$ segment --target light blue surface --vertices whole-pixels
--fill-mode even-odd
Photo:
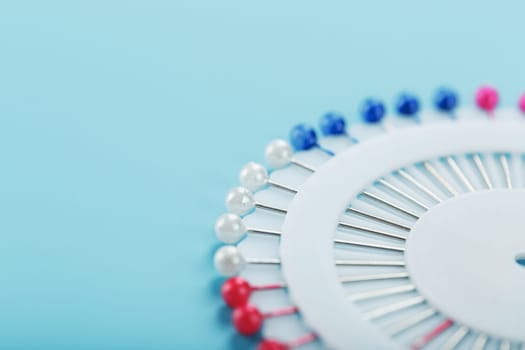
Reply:
[[[524,1],[359,1],[328,1],[313,3],[301,1],[141,1],[3,1],[0,5],[0,349],[217,349],[244,348],[250,343],[234,335],[216,293],[217,285],[210,258],[216,244],[212,228],[215,219],[223,210],[224,193],[237,183],[238,169],[249,160],[262,161],[263,146],[274,137],[286,137],[289,127],[298,121],[317,122],[320,114],[333,109],[354,116],[362,99],[372,94],[385,99],[389,105],[401,89],[413,90],[428,105],[433,88],[444,83],[458,88],[465,103],[479,83],[490,82],[501,88],[504,103],[513,105],[525,87]]]

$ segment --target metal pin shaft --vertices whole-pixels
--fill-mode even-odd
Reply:
[[[387,206],[395,210],[411,217],[415,219],[419,219],[419,216],[414,213],[395,204],[389,201],[378,196],[367,191],[365,191],[360,194],[374,200]]]
[[[413,306],[418,305],[425,302],[424,296],[417,296],[412,298],[411,298],[384,306],[375,309],[370,311],[366,312],[363,316],[365,320],[372,320],[380,318],[397,311],[403,310]]]
[[[402,170],[398,170],[398,173],[404,178],[415,186],[438,203],[440,203],[441,199],[433,192],[427,187],[418,181],[407,172],[406,171],[401,169]]]
[[[390,325],[386,328],[384,330],[388,335],[393,336],[397,335],[424,321],[428,319],[438,312],[432,308],[428,308],[417,313],[409,317],[405,318],[400,321]]]
[[[408,272],[401,272],[399,273],[392,273],[378,274],[360,275],[344,276],[340,278],[340,282],[343,283],[364,282],[365,281],[386,280],[391,279],[403,279],[409,277]]]
[[[473,157],[474,162],[478,170],[486,185],[489,190],[493,190],[493,186],[487,172],[479,154],[474,154]]]
[[[354,302],[367,300],[372,299],[378,297],[382,297],[394,295],[409,292],[415,290],[415,285],[411,284],[407,284],[399,286],[387,288],[377,289],[367,291],[353,294],[349,294],[349,298]]]
[[[473,186],[465,174],[461,169],[455,160],[455,159],[450,156],[446,158],[449,165],[452,169],[456,175],[463,184],[470,192],[474,192],[475,190]]]
[[[384,231],[365,227],[346,223],[340,222],[338,226],[344,228],[348,229],[352,229],[364,232],[372,233],[383,236],[402,240],[406,240],[406,237],[405,237],[401,235]]]
[[[430,162],[427,161],[423,163],[423,165],[428,172],[447,190],[450,194],[454,196],[458,195],[458,193],[452,186],[437,170]]]
[[[350,245],[358,247],[368,248],[372,248],[386,250],[401,252],[404,252],[404,247],[379,244],[371,243],[366,243],[349,240],[343,239],[336,239],[335,238],[334,243],[339,244]]]
[[[396,193],[414,204],[425,210],[429,210],[429,207],[419,201],[410,195],[400,189],[396,186],[384,179],[380,179],[378,182],[389,189],[395,193]]]

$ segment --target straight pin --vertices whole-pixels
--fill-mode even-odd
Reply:
[[[307,164],[304,162],[296,158],[292,158],[290,161],[291,163],[304,169],[311,172],[315,172],[317,170],[311,165]]]
[[[372,299],[378,297],[392,296],[393,295],[410,292],[416,290],[415,285],[410,284],[403,285],[394,287],[378,289],[352,294],[349,294],[349,298],[354,302],[362,301]]]
[[[262,327],[265,319],[271,318],[280,317],[297,313],[299,308],[292,306],[286,307],[270,311],[264,312],[260,310],[253,304],[248,303],[237,307],[233,310],[232,317],[232,322],[239,333],[246,336],[250,336],[259,332]]]
[[[435,92],[434,99],[434,106],[440,113],[444,113],[452,120],[458,119],[454,111],[458,104],[458,97],[455,91],[445,87],[442,87]]]
[[[346,127],[346,123],[345,119],[343,115],[337,112],[332,111],[325,114],[320,118],[319,125],[321,132],[324,136],[333,137],[339,137],[343,136],[348,138],[352,143],[358,143],[359,140],[348,132]]]
[[[458,195],[457,191],[453,188],[450,184],[437,170],[430,162],[426,161],[422,163],[424,164],[423,165],[428,172],[447,190],[450,194],[454,196]]]
[[[285,190],[294,194],[295,194],[299,191],[296,189],[284,184],[278,182],[270,178],[268,178],[267,183],[268,185],[281,189]]]
[[[267,186],[271,186],[280,189],[285,190],[294,194],[297,194],[297,189],[291,187],[287,185],[281,183],[271,178],[267,170],[263,165],[253,162],[249,162],[242,168],[239,174],[239,179],[242,186],[250,191],[254,192],[259,190]]]
[[[500,350],[511,350],[511,344],[509,340],[502,340],[499,347]]]
[[[410,195],[400,189],[396,186],[384,179],[380,179],[378,182],[389,189],[416,205],[423,209],[428,211],[429,207],[419,201]]]
[[[459,166],[454,158],[450,156],[446,157],[447,162],[452,169],[456,175],[467,189],[471,192],[474,192],[475,190],[473,186]]]
[[[217,250],[214,255],[214,264],[216,269],[221,275],[229,277],[240,273],[244,269],[247,264],[254,265],[280,265],[281,261],[279,258],[246,258],[242,253],[237,246],[231,245],[224,245]]]
[[[499,93],[495,88],[491,86],[486,85],[480,87],[476,92],[475,97],[476,103],[480,109],[484,111],[490,119],[493,119],[495,116],[494,112],[498,103],[499,99]]]
[[[451,119],[458,119],[454,112],[457,106],[458,102],[458,98],[456,92],[450,89],[446,88],[440,88],[436,93],[434,98],[434,102],[436,109],[447,114]],[[475,190],[471,183],[465,174],[458,165],[454,158],[451,155],[446,158],[449,165],[460,180],[463,184],[470,192],[474,192]]]
[[[486,344],[487,344],[488,339],[487,335],[483,334],[479,334],[474,343],[472,347],[472,350],[482,350],[484,349]]]
[[[257,208],[266,210],[281,214],[286,214],[287,212],[287,210],[269,205],[268,204],[264,204],[259,202],[255,202],[255,207]]]
[[[297,124],[290,130],[289,137],[290,142],[293,147],[294,151],[307,151],[315,148],[321,151],[330,156],[334,156],[336,154],[334,152],[328,149],[323,147],[319,144],[317,134],[315,130],[311,125],[305,124]]]
[[[454,350],[465,337],[468,334],[469,330],[466,326],[462,326],[457,329],[457,330],[448,340],[444,345],[443,344],[442,350]]]
[[[401,333],[424,321],[437,314],[436,310],[432,308],[428,308],[417,313],[388,326],[384,330],[388,335],[392,337]]]
[[[442,200],[433,192],[427,187],[422,184],[413,177],[407,172],[404,170],[400,169],[401,170],[398,170],[399,175],[400,175],[415,186],[426,194],[439,204]]]
[[[294,153],[290,144],[286,141],[278,139],[273,141],[268,144],[265,150],[265,158],[270,167],[274,169],[278,169],[293,164],[306,170],[310,172],[315,172],[315,167],[300,160],[294,157]]]
[[[240,216],[236,214],[231,213],[227,213],[220,216],[217,220],[215,224],[215,231],[217,238],[221,241],[225,243],[234,243],[242,239],[247,233],[264,234],[266,235],[281,236],[282,232],[278,230],[257,228],[251,228],[247,227]]]
[[[408,272],[401,272],[399,273],[393,273],[377,274],[346,276],[341,277],[340,280],[341,283],[351,283],[356,282],[373,281],[380,280],[401,279],[408,278],[409,276]]]
[[[493,186],[491,182],[487,172],[481,158],[479,154],[473,154],[473,159],[476,166],[488,189],[491,190],[493,189]]]
[[[370,243],[366,243],[354,241],[342,239],[336,239],[335,238],[334,243],[339,244],[349,245],[366,248],[372,248],[400,252],[404,252],[404,247],[379,244]]]
[[[234,308],[247,304],[251,296],[254,292],[267,291],[287,288],[284,283],[275,283],[260,285],[251,285],[250,282],[238,276],[236,276],[228,279],[224,282],[221,288],[221,294],[224,301],[229,307]]]
[[[236,187],[229,191],[226,197],[225,203],[227,208],[230,213],[236,214],[241,216],[250,213],[254,208],[258,208],[275,212],[281,214],[286,214],[287,210],[285,209],[262,203],[256,200],[254,196],[248,188],[242,187]]]
[[[390,220],[383,217],[380,217],[373,214],[367,213],[361,210],[354,208],[350,207],[346,209],[347,212],[356,214],[376,221],[396,227],[402,229],[406,231],[410,231],[411,229],[410,227]]]
[[[364,232],[371,233],[383,236],[402,240],[406,240],[406,237],[397,234],[374,229],[356,225],[340,222],[338,226],[344,228],[348,229],[352,229]]]
[[[277,236],[281,236],[282,234],[282,232],[277,230],[263,229],[248,228],[246,231],[246,233],[264,234],[268,235]]]
[[[411,347],[412,350],[418,350],[427,345],[433,340],[436,338],[448,329],[453,325],[453,321],[449,319],[447,319],[442,323],[419,339],[416,343],[414,343]]]
[[[279,265],[281,264],[281,260],[277,258],[245,258],[246,263],[256,265]]]
[[[504,154],[500,154],[499,158],[504,174],[506,185],[508,189],[511,189],[513,187],[512,184],[510,171],[507,156]]]
[[[425,302],[424,296],[417,296],[412,298],[411,298],[374,309],[365,313],[363,316],[365,320],[372,320],[380,318],[395,312],[403,310]]]
[[[335,261],[335,264],[341,266],[392,266],[403,267],[407,264],[403,261],[389,260],[348,260],[340,259]]]
[[[414,213],[395,204],[378,196],[367,191],[365,191],[360,194],[381,203],[397,211],[416,219],[419,219],[419,216]]]

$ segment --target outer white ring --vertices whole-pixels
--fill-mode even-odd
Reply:
[[[339,218],[347,204],[374,179],[409,164],[450,154],[477,152],[525,152],[525,125],[514,122],[503,122],[483,121],[479,122],[462,122],[411,127],[377,137],[337,155],[312,175],[292,201],[285,220],[280,248],[283,272],[291,297],[300,309],[305,321],[316,331],[327,346],[338,349],[354,348],[359,349],[400,349],[397,345],[373,325],[363,320],[361,312],[347,300],[338,279],[334,263],[333,240]]]

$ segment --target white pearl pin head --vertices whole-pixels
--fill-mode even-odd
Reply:
[[[244,235],[246,231],[246,227],[242,220],[237,214],[227,213],[220,216],[217,220],[215,224],[215,231],[217,238],[221,241],[225,243],[234,243],[240,240]]]
[[[268,178],[268,173],[265,167],[260,164],[254,162],[250,162],[242,168],[239,176],[241,185],[251,191],[255,191],[261,188],[266,185]]]
[[[232,213],[240,215],[243,215],[249,212],[254,208],[255,204],[255,200],[251,192],[247,189],[243,187],[236,187],[228,192],[225,202],[227,210]]]
[[[243,269],[246,264],[246,260],[241,253],[238,248],[232,245],[227,245],[218,249],[215,254],[214,259],[214,264],[216,269],[221,275],[229,277],[237,274]]]
[[[291,162],[293,154],[293,151],[289,143],[283,140],[278,139],[273,141],[269,143],[265,150],[265,157],[266,161],[270,166],[272,168],[279,168],[283,167]]]

